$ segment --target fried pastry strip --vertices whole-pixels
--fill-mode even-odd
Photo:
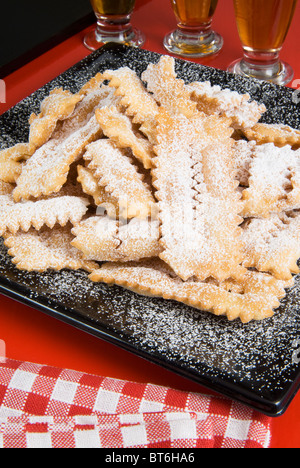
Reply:
[[[175,63],[174,58],[167,56],[162,56],[157,64],[149,64],[146,70],[142,74],[142,80],[146,82],[148,91],[150,91],[159,105],[164,107],[171,113],[177,114],[181,113],[189,118],[197,114],[197,104],[190,99],[190,93],[183,80],[177,78],[175,70]]]
[[[278,147],[282,147],[286,145],[295,146],[300,146],[300,130],[294,129],[288,125],[278,124],[274,124],[258,123],[251,128],[244,129],[244,135],[250,140],[255,140],[258,144],[273,143]]]
[[[56,223],[65,226],[68,222],[79,223],[87,211],[88,201],[82,198],[71,196],[66,196],[56,197],[48,199],[36,201],[28,201],[19,203],[15,203],[11,195],[0,195],[0,235],[3,235],[7,230],[14,234],[19,230],[27,232],[32,227],[39,231],[43,225],[53,228]]]
[[[157,188],[156,197],[159,201],[159,217],[161,224],[161,236],[160,243],[163,248],[160,258],[170,265],[179,277],[185,280],[195,275],[200,281],[212,276],[220,281],[232,276],[237,277],[245,273],[240,264],[242,260],[240,230],[238,226],[242,220],[238,214],[242,207],[237,190],[238,183],[235,179],[230,143],[218,133],[213,132],[210,136],[199,119],[188,119],[182,115],[172,116],[165,111],[161,110],[158,120],[157,144],[154,148],[157,155],[154,161],[156,167],[153,171],[153,184]],[[209,146],[217,134],[220,141],[215,141],[214,146]]]
[[[35,151],[38,148],[48,141],[54,131],[59,120],[64,120],[71,116],[76,106],[83,98],[78,94],[73,94],[60,88],[52,90],[48,96],[41,102],[41,111],[39,115],[31,114],[29,121],[30,126],[29,139],[29,143],[19,143],[12,147],[0,152],[0,179],[9,182],[15,182],[17,178],[21,173],[22,167],[21,161],[27,160]]]
[[[119,211],[118,200],[110,195],[105,189],[105,188],[98,184],[97,179],[93,175],[93,174],[88,168],[78,165],[77,168],[78,172],[78,176],[77,180],[81,185],[83,192],[93,197],[96,207],[102,207],[106,210],[109,217],[116,219],[119,215]]]
[[[261,105],[254,101],[250,102],[250,95],[246,94],[241,94],[237,92],[226,89],[222,90],[220,86],[213,86],[208,82],[195,82],[188,85],[187,86],[191,93],[191,99],[197,103],[197,107],[199,111],[209,114],[213,114],[227,117],[232,119],[232,124],[235,129],[247,129],[254,126],[260,119],[266,109],[265,105]]]
[[[96,117],[104,134],[113,141],[121,148],[130,148],[134,156],[140,161],[141,161],[145,169],[149,169],[153,167],[152,159],[153,157],[153,152],[151,142],[140,132],[133,128],[132,120],[127,115],[122,113],[114,105],[109,107],[105,107],[96,110]]]
[[[86,113],[89,111],[88,106],[92,112],[92,105],[96,106],[97,100],[97,93],[92,93],[94,90],[91,83],[84,92],[74,95],[68,91],[60,89],[56,89],[51,92],[49,96],[45,98],[41,105],[41,112],[38,116],[33,113],[30,118],[30,130],[29,143],[19,143],[10,148],[0,151],[0,179],[7,182],[15,182],[20,175],[25,161],[31,157],[39,147],[43,145],[50,139],[58,125],[64,121],[65,127],[73,125],[83,117],[83,108],[86,107]],[[84,103],[80,105],[81,101],[88,90],[91,91],[88,98],[85,99]],[[107,101],[108,103],[114,101]]]
[[[243,279],[238,282],[231,280],[219,284],[207,281],[203,282],[191,280],[186,282],[175,276],[170,268],[157,259],[151,259],[138,262],[120,263],[114,262],[105,264],[90,274],[89,278],[95,282],[104,282],[108,284],[116,284],[142,295],[148,296],[161,297],[168,300],[173,300],[184,303],[192,307],[218,315],[226,315],[229,320],[240,319],[244,324],[253,320],[261,320],[274,315],[274,309],[280,305],[280,299],[284,297],[286,293],[284,288],[291,286],[291,282],[287,283],[276,279],[270,275],[253,271],[247,271]]]
[[[101,262],[106,261],[118,261],[125,262],[148,257],[156,257],[160,251],[160,247],[158,242],[159,236],[159,226],[158,221],[151,221],[136,219],[132,219],[126,225],[120,222],[109,218],[96,216],[87,219],[77,224],[71,231],[76,238],[72,241],[72,245],[82,252],[86,260],[92,260]]]
[[[40,114],[31,114],[29,121],[30,125],[29,143],[37,148],[41,146],[50,138],[56,127],[58,121],[68,119],[74,111],[76,106],[83,98],[80,94],[73,94],[69,91],[58,88],[51,91],[49,95],[41,102]]]
[[[97,263],[82,259],[82,254],[74,247],[70,244],[73,239],[69,226],[61,227],[56,225],[52,230],[44,226],[39,232],[32,228],[27,232],[20,231],[15,234],[5,233],[3,237],[5,239],[4,243],[8,250],[8,254],[12,257],[12,261],[19,270],[42,272],[49,270],[54,270],[59,271],[65,268],[75,270],[82,269],[90,272],[97,268]]]
[[[108,139],[101,139],[89,145],[83,157],[88,163],[88,169],[91,170],[99,185],[103,187],[113,198],[117,199],[120,209],[120,215],[130,218],[137,217],[146,218],[154,213],[156,203],[149,187],[143,180],[143,175],[138,172],[131,159],[125,151],[117,147],[115,143]]]
[[[242,214],[246,217],[268,217],[270,213],[278,213],[283,211],[296,209],[300,207],[300,150],[295,151],[289,146],[278,148],[272,142],[267,144],[255,146],[251,163],[249,169],[249,187],[242,192],[242,196],[244,205]]]
[[[14,185],[10,183],[5,182],[0,179],[0,196],[7,195],[11,194],[14,188]]]
[[[77,107],[71,118],[64,121],[57,127],[50,140],[36,151],[23,167],[22,171],[17,181],[17,185],[14,191],[14,200],[18,201],[32,197],[38,198],[42,195],[49,195],[59,191],[66,181],[71,164],[81,156],[85,148],[89,143],[102,136],[102,131],[95,117],[95,107],[112,103],[114,99],[110,89],[107,87],[86,95]]]
[[[27,143],[19,143],[11,147],[0,151],[0,180],[10,183],[15,183],[20,174],[22,170],[22,166],[27,159],[35,152],[35,147]]]
[[[299,274],[299,269],[297,262],[300,256],[300,215],[298,211],[277,214],[273,214],[268,218],[261,219],[257,218],[253,218],[246,221],[243,226],[244,259],[243,265],[247,267],[254,267],[259,271],[268,272],[274,275],[277,279],[287,280],[291,279],[293,274]]]
[[[152,95],[148,93],[143,83],[136,73],[136,72],[127,67],[123,67],[116,70],[106,70],[103,74],[103,78],[109,81],[109,86],[115,89],[115,94],[120,97],[120,103],[126,110],[127,115],[133,118],[133,123],[141,125],[141,131],[151,140],[153,136],[153,132],[155,127],[155,115],[157,114],[159,107]]]
[[[95,118],[92,118],[85,128],[78,130],[77,135],[71,134],[67,139],[53,138],[35,152],[32,157],[23,168],[21,175],[17,180],[17,185],[13,194],[16,202],[34,197],[37,198],[43,195],[47,196],[59,191],[66,182],[71,164],[76,160],[90,141],[94,140],[97,135],[101,132]],[[78,138],[80,133],[82,138]]]
[[[101,73],[98,73],[94,76],[87,82],[83,85],[78,93],[79,95],[84,96],[98,90],[102,85],[104,80]]]
[[[235,141],[232,147],[233,152],[234,164],[236,171],[237,171],[236,176],[240,186],[245,187],[249,187],[249,179],[250,175],[249,172],[254,153],[254,149],[257,144],[253,141],[249,142],[244,140]]]

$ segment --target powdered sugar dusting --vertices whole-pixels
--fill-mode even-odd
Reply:
[[[109,193],[119,201],[121,207],[127,207],[129,217],[137,216],[146,217],[151,213],[151,209],[154,207],[155,201],[149,186],[143,180],[142,175],[138,172],[131,159],[128,151],[118,148],[116,144],[110,140],[106,139],[101,139],[87,146],[84,158],[88,163],[88,168],[90,169],[100,185]]]
[[[299,211],[289,211],[291,212],[270,215],[268,218],[252,218],[244,223],[243,240],[245,257],[244,264],[248,267],[254,267],[261,271],[269,271],[281,278],[290,279],[293,273],[298,273],[297,261],[300,256],[300,216]]]
[[[243,213],[246,216],[266,216],[271,212],[279,212],[288,209],[296,209],[300,207],[300,168],[300,162],[299,153],[293,150],[287,145],[281,148],[276,147],[273,143],[266,143],[268,144],[258,145],[253,149],[253,158],[249,165],[249,187],[243,191],[244,208]]]
[[[228,89],[222,89],[219,85],[212,86],[210,82],[204,81],[206,82],[195,82],[187,86],[191,93],[191,97],[197,102],[200,110],[207,108],[209,109],[211,113],[222,115],[233,119],[234,127],[238,129],[251,127],[258,122],[262,115],[266,110],[265,105],[259,105],[256,101],[250,102],[250,95],[246,94],[242,94]]]
[[[70,165],[80,157],[86,145],[90,143],[103,134],[94,114],[95,112],[95,106],[100,105],[100,101],[104,105],[116,102],[117,98],[113,97],[111,90],[108,87],[103,89],[92,92],[85,96],[76,108],[74,114],[68,119],[59,123],[56,128],[50,140],[38,149],[28,161],[17,181],[17,186],[14,191],[14,196],[16,200],[27,199],[31,196],[37,197],[54,193],[59,191],[66,181],[70,169]]]
[[[153,171],[159,207],[159,215],[161,223],[161,244],[164,249],[160,256],[184,281],[193,276],[202,279],[211,276],[220,280],[240,275],[242,269],[240,265],[241,259],[238,225],[241,221],[238,214],[241,210],[234,175],[234,164],[230,149],[222,139],[222,133],[212,145],[213,136],[205,129],[206,118],[200,117],[191,121],[182,115],[175,116],[161,110],[158,117],[157,144],[154,149],[157,156],[153,161],[156,167]]]
[[[19,270],[42,272],[50,270],[59,271],[65,268],[74,269],[84,269],[91,272],[97,265],[93,262],[85,261],[82,257],[81,253],[71,245],[72,237],[69,226],[65,227],[55,226],[53,229],[43,228],[39,232],[32,228],[27,232],[18,231],[15,235],[7,232],[4,236],[5,240],[5,245],[9,248],[8,253],[12,258],[12,262],[16,265]]]
[[[27,232],[33,226],[38,230],[44,225],[52,227],[57,223],[64,227],[70,221],[73,223],[78,223],[86,213],[88,208],[89,203],[87,199],[73,196],[62,196],[34,202],[30,201],[15,204],[11,195],[2,195],[0,198],[0,208],[1,212],[0,227],[0,234],[3,235],[7,229],[14,234],[20,229]]]
[[[210,379],[218,378],[234,382],[260,394],[261,396],[280,393],[293,379],[297,366],[292,357],[296,350],[288,344],[296,340],[300,330],[297,308],[300,303],[299,283],[300,279],[296,278],[295,285],[273,317],[264,321],[242,324],[237,321],[229,323],[227,319],[196,310],[178,303],[157,298],[143,297],[117,286],[110,287],[102,283],[94,284],[88,278],[87,274],[81,271],[76,272],[65,270],[58,274],[51,272],[38,275],[34,273],[18,272],[12,265],[6,254],[6,249],[0,243],[0,273],[29,289],[27,293],[31,299],[49,303],[57,311],[62,307],[66,316],[82,318],[98,330],[125,340],[138,351],[149,353],[149,356],[159,356],[162,361],[178,369],[187,370],[196,378],[200,375],[206,375]]]
[[[151,221],[140,219],[132,219],[128,223],[112,219],[107,216],[95,216],[87,219],[78,224],[71,230],[76,239],[71,243],[81,251],[87,259],[98,261],[120,261],[124,262],[141,259],[147,257],[156,257],[160,251],[158,242],[159,236],[159,224],[156,220]]]

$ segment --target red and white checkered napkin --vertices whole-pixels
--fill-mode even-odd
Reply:
[[[179,391],[157,385],[136,383],[38,364],[7,359],[0,361],[0,447],[7,448],[176,448],[268,448],[270,441],[270,418],[239,404],[225,398]]]

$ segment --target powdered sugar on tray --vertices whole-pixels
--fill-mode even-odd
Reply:
[[[188,369],[196,375],[203,372],[210,378],[221,378],[233,381],[264,393],[280,391],[294,378],[294,373],[297,366],[293,360],[294,349],[290,344],[296,341],[299,334],[300,323],[297,309],[300,303],[300,291],[298,278],[274,317],[264,321],[242,324],[238,321],[230,322],[225,318],[198,311],[182,304],[158,298],[140,296],[117,286],[111,287],[101,283],[92,283],[85,272],[64,270],[59,273],[51,272],[40,274],[20,272],[12,265],[1,242],[0,247],[0,275],[4,274],[12,281],[25,287],[26,293],[31,300],[38,301],[56,309],[63,309],[66,315],[80,320],[80,317],[92,327],[122,339],[135,349],[149,354],[182,369]]]

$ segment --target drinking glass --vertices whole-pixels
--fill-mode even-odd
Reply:
[[[284,42],[290,27],[298,0],[234,0],[235,15],[239,34],[243,49],[243,57],[230,65],[228,71],[241,75],[248,76],[282,85],[289,83],[293,79],[294,73],[292,67],[288,64],[280,60],[279,55]]]
[[[97,19],[96,27],[84,37],[84,43],[87,48],[93,51],[98,49],[103,43],[110,42],[114,42],[121,43],[132,46],[141,47],[145,41],[145,37],[142,32],[132,27],[131,22],[131,15],[135,6],[135,0],[90,0],[93,9]]]
[[[165,36],[164,41],[164,47],[173,54],[188,57],[205,57],[216,53],[220,51],[223,45],[223,38],[211,29],[212,19],[219,0],[171,0],[171,4],[178,23],[176,29]]]

